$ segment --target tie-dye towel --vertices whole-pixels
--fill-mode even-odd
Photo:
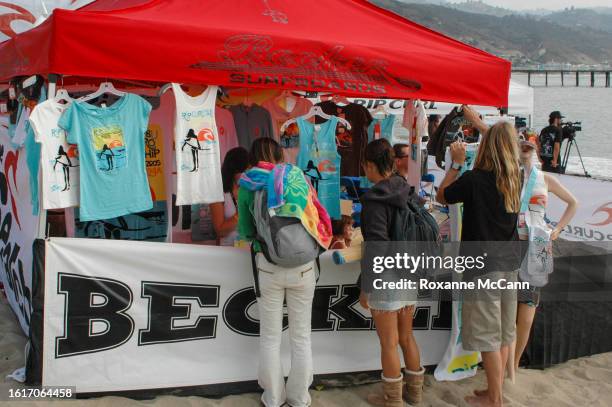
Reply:
[[[281,216],[298,218],[309,233],[323,248],[327,249],[333,237],[330,218],[326,210],[320,203],[313,187],[305,178],[301,170],[290,164],[280,164],[276,165],[262,161],[256,166],[246,171],[240,179],[239,186],[254,192],[267,187],[268,208],[273,209],[275,216]]]

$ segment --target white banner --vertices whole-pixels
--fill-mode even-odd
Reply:
[[[4,287],[9,304],[15,313],[25,334],[29,333],[30,318],[32,302],[31,290],[32,286],[32,245],[37,234],[38,224],[38,216],[33,215],[33,209],[31,201],[29,172],[25,147],[19,149],[15,149],[9,139],[7,132],[0,132],[0,243],[0,249],[2,264],[0,268],[0,280]]]
[[[253,289],[249,252],[234,248],[128,241],[51,238],[46,244],[45,269],[43,385],[76,386],[78,392],[96,392],[193,386],[255,380],[257,376],[258,352],[258,311]],[[313,307],[312,340],[315,374],[322,374],[376,370],[380,369],[379,343],[369,314],[358,306],[358,263],[336,266],[328,253],[321,258],[322,272],[317,285]],[[415,335],[420,347],[422,364],[433,365],[440,360],[448,342],[451,317],[450,303],[421,302],[415,314]],[[285,374],[289,368],[288,338],[284,338],[283,350]]]
[[[607,181],[571,175],[558,175],[547,173],[559,177],[560,182],[578,199],[579,203],[576,215],[560,236],[563,239],[573,241],[612,241],[612,181]],[[546,216],[554,226],[561,217],[566,207],[565,203],[550,192],[549,196]],[[445,175],[444,171],[437,167],[434,157],[428,156],[428,171],[435,176],[435,186],[439,186]]]
[[[575,216],[564,230],[560,237],[567,240],[576,241],[612,241],[612,181],[606,181],[577,176],[565,175],[556,175],[565,187],[575,195],[579,202],[578,209]],[[561,217],[566,207],[565,203],[552,194],[549,194],[547,217],[555,225]]]

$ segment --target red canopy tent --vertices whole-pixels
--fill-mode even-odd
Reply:
[[[412,98],[502,107],[507,105],[511,66],[509,62],[420,26],[362,0],[321,0],[299,1],[261,0],[100,0],[77,11],[57,10],[43,24],[0,45],[0,81],[16,76],[53,73],[78,76],[164,82],[195,83],[247,87],[324,91],[362,97]]]

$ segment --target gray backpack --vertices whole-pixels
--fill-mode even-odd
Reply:
[[[319,266],[318,256],[325,251],[304,227],[299,219],[293,217],[271,216],[267,203],[267,191],[265,188],[255,192],[253,216],[257,232],[256,241],[260,244],[263,254],[267,261],[280,267],[291,268],[300,266],[315,260]],[[255,294],[259,297],[258,275],[255,260],[255,253],[251,245],[252,264],[255,281]]]

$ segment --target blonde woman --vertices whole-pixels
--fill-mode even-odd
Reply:
[[[516,131],[511,124],[500,122],[489,129],[479,119],[477,114],[465,105],[464,114],[484,135],[472,170],[457,178],[465,161],[466,148],[463,142],[454,142],[450,148],[453,163],[441,184],[437,196],[438,201],[444,204],[463,203],[462,242],[475,242],[461,245],[461,254],[465,255],[477,248],[494,246],[503,249],[503,253],[489,250],[484,274],[465,272],[463,278],[475,281],[479,279],[516,281],[520,262],[520,252],[517,244],[507,244],[518,240],[517,219],[520,206],[521,179]],[[474,391],[475,395],[466,397],[468,404],[474,406],[501,406],[503,375],[511,346],[515,339],[517,298],[515,291],[479,289],[472,295],[465,293],[462,309],[462,338],[464,350],[481,352],[488,385],[488,389]]]
[[[561,184],[557,176],[550,173],[546,173],[541,170],[537,152],[538,140],[536,135],[527,134],[519,143],[520,147],[520,158],[524,171],[524,180],[528,179],[532,171],[536,171],[535,183],[529,201],[529,213],[530,225],[536,225],[543,228],[549,228],[544,218],[548,200],[548,194],[551,193],[566,203],[566,208],[560,220],[551,233],[551,240],[556,240],[561,232],[569,223],[576,213],[578,202],[574,195]],[[531,329],[536,311],[539,304],[540,288],[534,287],[529,290],[519,290],[519,300],[517,314],[516,344],[515,348],[514,369],[518,369],[520,360],[528,342]]]

